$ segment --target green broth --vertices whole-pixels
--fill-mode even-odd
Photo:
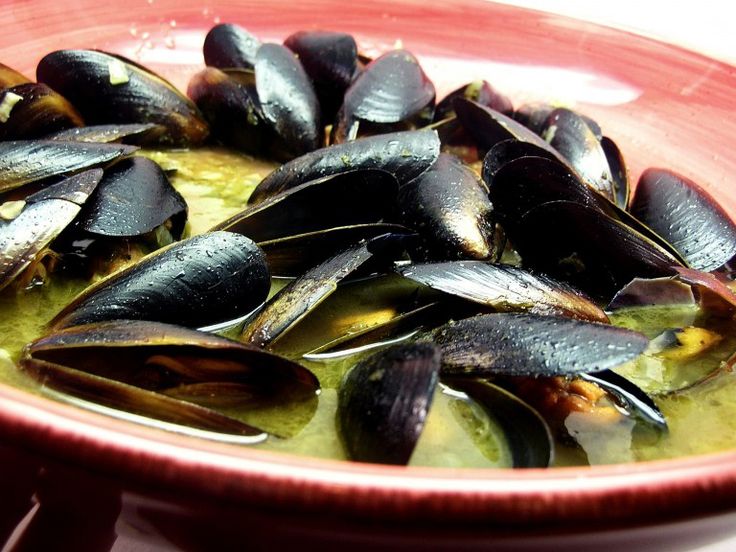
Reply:
[[[564,424],[577,436],[583,448],[557,445],[557,465],[624,462],[664,458],[730,449],[736,447],[736,375],[719,367],[736,347],[734,324],[732,320],[706,321],[695,308],[676,309],[633,309],[615,314],[614,323],[644,332],[650,339],[669,328],[706,325],[724,337],[720,343],[687,364],[643,357],[619,370],[645,387],[668,385],[684,387],[714,372],[711,378],[682,392],[655,398],[670,424],[669,435],[660,436],[637,426],[627,417],[619,423],[602,427],[584,414],[570,415]],[[142,152],[169,170],[176,170],[171,180],[190,205],[189,233],[200,233],[242,209],[254,187],[275,165],[220,149],[206,148],[196,151]],[[477,406],[438,389],[424,430],[410,464],[455,467],[502,467],[511,465],[506,443],[494,419]],[[258,447],[301,455],[342,459],[346,458],[335,428],[336,390],[343,375],[363,354],[329,360],[301,361],[317,375],[323,388],[317,401],[288,408],[266,408],[253,412],[225,411],[230,415],[268,428],[272,425],[289,438],[272,438]],[[45,324],[87,284],[59,276],[46,285],[19,292],[7,290],[0,295],[0,346],[6,352],[0,355],[0,380],[37,394],[44,391],[14,366],[23,346],[43,333]],[[390,303],[376,305],[365,292],[356,291],[324,305],[304,326],[280,342],[277,352],[297,358],[320,343],[322,327],[334,326],[333,331],[356,331],[373,321],[384,320],[396,313]],[[380,285],[399,288],[402,284],[388,280]],[[340,317],[345,311],[353,312],[351,321]],[[274,282],[275,289],[284,282]]]

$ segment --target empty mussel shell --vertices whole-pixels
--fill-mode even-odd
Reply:
[[[550,427],[536,410],[511,393],[487,381],[473,378],[444,378],[443,382],[453,389],[464,393],[483,408],[501,427],[511,455],[514,468],[547,468],[554,462],[554,443]]]
[[[246,314],[262,303],[266,298],[271,284],[264,253],[249,238],[229,232],[210,232],[171,245],[147,256],[137,263],[101,280],[88,288],[57,314],[50,324],[54,328],[115,319],[130,319],[166,322],[192,327],[200,327],[237,318]]]
[[[360,362],[347,373],[338,392],[337,426],[349,458],[357,461],[405,465],[409,460],[423,429],[437,383],[440,361],[438,348],[428,342],[394,346],[376,353]]]
[[[405,131],[364,138],[350,142],[320,149],[297,158],[284,164],[265,177],[255,189],[249,199],[249,203],[256,203],[285,190],[315,179],[335,174],[358,169],[380,169],[393,174],[401,185],[415,178],[427,170],[438,158],[440,151],[440,141],[435,131]]]
[[[495,313],[476,316],[447,324],[433,331],[431,337],[442,351],[442,374],[450,375],[493,376],[538,376],[573,375],[613,368],[635,358],[646,349],[649,340],[642,334],[614,326],[559,317],[530,314]]]
[[[260,40],[240,26],[230,23],[224,23],[213,26],[204,39],[203,52],[206,65],[219,68],[254,68],[256,53],[261,44]]]
[[[424,73],[417,59],[407,50],[395,50],[386,53],[371,62],[355,80],[345,93],[343,104],[337,117],[337,121],[333,131],[332,141],[338,143],[355,139],[363,130],[363,126],[367,124],[375,133],[386,132],[397,129],[389,125],[403,124],[416,128],[431,122],[434,110],[435,92],[434,86]]]
[[[263,350],[211,334],[174,325],[146,321],[116,320],[66,328],[35,340],[24,349],[24,357],[46,361],[149,390],[160,391],[186,384],[213,382],[248,384],[255,395],[266,396],[289,392],[291,397],[314,395],[319,388],[318,380],[309,370],[296,363]]]
[[[556,281],[543,275],[538,275],[510,265],[496,265],[478,261],[457,261],[440,263],[414,264],[398,268],[397,271],[403,276],[433,288],[492,308],[498,311],[515,312],[529,312],[540,314],[560,315],[589,321],[608,322],[608,318],[603,310],[577,290],[566,284]]]
[[[40,138],[50,133],[72,127],[78,127],[84,124],[80,115],[72,105],[63,97],[44,84],[27,83],[19,85],[0,91],[0,106],[12,101],[12,106],[0,113],[0,140],[20,140],[36,138]]]
[[[503,248],[494,242],[495,224],[493,210],[485,185],[472,170],[456,157],[443,152],[429,170],[400,188],[398,196],[399,222],[417,231],[422,238],[421,254],[426,258],[439,260],[463,258],[482,259],[497,259]]]
[[[130,385],[101,377],[50,362],[32,358],[23,358],[21,362],[21,368],[35,379],[42,383],[45,389],[50,388],[62,393],[54,394],[55,398],[68,401],[78,406],[99,410],[98,404],[116,410],[104,412],[114,416],[120,412],[125,412],[125,419],[132,420],[181,433],[191,434],[201,437],[244,444],[257,444],[267,439],[268,435],[261,430],[202,406]],[[190,427],[204,432],[191,431]]]
[[[636,187],[636,191],[631,203],[631,213],[673,245],[682,255],[692,268],[708,272],[719,268],[736,255],[736,227],[728,215],[707,192],[690,179],[668,170],[649,168],[642,174]]]
[[[187,205],[183,197],[173,188],[163,170],[154,162],[147,158],[135,157],[120,162],[109,169],[100,183],[95,194],[87,203],[84,211],[79,219],[79,227],[89,233],[105,236],[130,237],[144,235],[170,220],[170,234],[176,239],[181,238],[187,217]]]
[[[208,135],[208,128],[196,106],[169,82],[136,63],[121,57],[94,50],[59,50],[46,55],[39,63],[37,70],[38,81],[48,85],[69,100],[79,111],[88,124],[133,123],[155,123],[164,126],[167,131],[158,138],[157,144],[175,146],[189,146],[201,144]]]
[[[56,176],[64,176],[95,167],[105,167],[117,160],[130,155],[139,148],[132,146],[113,144],[99,144],[38,140],[14,141],[0,142],[0,192],[5,192],[30,183]]]
[[[30,267],[49,245],[76,217],[102,177],[103,173],[102,169],[94,169],[72,177],[55,185],[47,187],[34,197],[27,198],[25,207],[18,216],[5,225],[0,226],[0,289],[7,287],[13,280]]]

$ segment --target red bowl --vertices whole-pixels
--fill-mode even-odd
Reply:
[[[572,545],[625,546],[631,548],[686,549],[736,533],[736,452],[664,461],[599,467],[540,470],[456,470],[391,467],[309,459],[202,441],[131,424],[53,402],[0,384],[0,499],[0,543],[26,515],[11,540],[34,549],[107,550],[119,533],[128,541],[199,550],[294,545],[310,548],[327,545],[372,549],[379,545],[410,548],[562,549]],[[736,158],[729,139],[735,135],[736,73],[732,67],[679,48],[635,35],[556,16],[473,0],[373,1],[348,5],[337,1],[205,2],[201,0],[132,0],[128,5],[81,0],[69,2],[16,0],[2,3],[3,34],[0,38],[0,60],[32,76],[39,57],[57,48],[92,47],[126,53],[168,76],[181,87],[202,63],[201,46],[206,30],[218,21],[237,21],[264,39],[280,40],[297,29],[322,28],[352,32],[365,49],[386,50],[398,39],[418,56],[441,94],[481,76],[517,100],[556,99],[575,104],[600,122],[625,153],[634,180],[646,166],[667,166],[696,180],[721,201],[730,214],[736,213],[736,193],[727,179],[736,173]]]

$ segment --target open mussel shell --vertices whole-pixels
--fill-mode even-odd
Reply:
[[[400,225],[384,223],[367,223],[340,226],[277,238],[258,242],[259,247],[265,252],[271,276],[290,277],[298,277],[306,271],[324,260],[355,244],[388,233],[403,234],[411,234],[410,230]]]
[[[608,322],[608,318],[603,310],[577,290],[566,284],[555,281],[543,275],[538,275],[510,265],[496,265],[478,261],[456,261],[452,262],[417,264],[397,268],[397,272],[405,277],[433,288],[503,312],[526,312],[564,316],[596,322]]]
[[[261,347],[271,347],[280,338],[295,326],[325,299],[335,291],[339,282],[374,258],[374,253],[378,253],[379,257],[393,251],[394,245],[389,235],[377,237],[350,247],[309,270],[286,286],[268,301],[262,310],[245,327],[240,337],[242,341]]]
[[[229,72],[209,67],[193,76],[189,83],[187,92],[189,97],[196,103],[210,126],[213,138],[239,150],[255,154],[263,154],[272,138],[269,126],[263,118],[255,91],[255,78],[253,74]],[[254,81],[246,83],[246,79]]]
[[[668,428],[666,420],[656,403],[640,388],[624,377],[611,370],[604,370],[600,372],[585,374],[580,374],[579,377],[585,381],[596,384],[607,392],[628,414],[645,423],[660,430],[666,431]]]
[[[298,364],[263,350],[211,334],[173,325],[146,321],[116,320],[67,328],[38,339],[24,349],[24,357],[51,362],[88,373],[155,391],[161,391],[187,384],[220,382],[247,384],[257,395],[268,396],[291,391],[291,395],[313,396],[319,388],[318,380],[310,371]]]
[[[466,84],[449,93],[436,106],[434,116],[434,121],[439,121],[455,114],[455,111],[453,103],[456,98],[465,98],[473,101],[509,116],[513,113],[513,107],[511,101],[505,96],[497,91],[486,80],[481,80]]]
[[[471,378],[444,378],[443,382],[453,389],[464,393],[483,408],[501,427],[511,455],[514,468],[548,468],[554,461],[554,443],[551,430],[540,414],[533,408],[511,393],[487,381]]]
[[[482,259],[495,259],[500,256],[503,247],[494,242],[495,226],[492,206],[484,184],[471,169],[454,156],[442,153],[432,167],[417,178],[401,187],[398,196],[399,222],[416,230],[423,239],[422,252],[426,258],[439,260],[463,258]]]
[[[133,123],[155,123],[164,126],[167,131],[158,138],[157,144],[175,146],[191,146],[201,144],[208,135],[208,128],[196,106],[170,83],[134,62],[120,57],[93,50],[61,50],[46,55],[39,63],[37,70],[38,81],[48,85],[69,100],[79,111],[88,124]]]
[[[672,244],[682,255],[692,268],[708,272],[719,268],[736,255],[736,227],[728,215],[706,191],[689,179],[668,170],[649,168],[641,175],[631,205],[631,213]]]
[[[55,328],[114,319],[130,319],[166,322],[192,327],[200,327],[237,318],[246,314],[262,303],[268,295],[270,279],[265,256],[255,243],[243,236],[227,232],[210,232],[171,245],[145,257],[141,261],[90,286],[61,311],[50,324]]]
[[[349,458],[358,461],[402,465],[408,462],[423,429],[437,383],[440,361],[438,348],[428,342],[394,346],[376,353],[360,362],[347,373],[338,392],[337,426]]]
[[[105,167],[122,158],[132,155],[138,148],[132,146],[113,144],[98,144],[37,140],[29,141],[14,141],[0,142],[0,192],[5,192],[33,182],[40,181],[52,177],[69,175],[87,169],[98,167]]]
[[[228,23],[224,23],[213,26],[204,39],[203,52],[206,65],[219,68],[254,68],[256,53],[261,44],[260,40],[239,25]]]
[[[538,206],[526,212],[521,219],[517,231],[511,238],[525,266],[567,282],[593,296],[607,301],[621,288],[636,277],[654,278],[674,275],[676,266],[680,266],[679,260],[651,240],[622,223],[589,206],[568,201],[553,201]]]
[[[353,139],[361,133],[365,124],[375,131],[383,127],[384,132],[396,129],[388,125],[404,124],[419,127],[431,122],[434,110],[435,92],[434,86],[424,73],[417,59],[406,50],[395,50],[386,53],[371,62],[355,80],[345,93],[344,100],[333,132],[332,141],[338,143]]]
[[[269,197],[312,180],[335,174],[358,169],[379,169],[393,174],[401,185],[415,178],[427,170],[438,158],[440,151],[440,141],[435,131],[405,131],[364,138],[343,144],[331,146],[314,151],[284,164],[265,177],[254,190],[249,199],[249,203],[258,203]]]
[[[1,63],[0,64],[0,89],[11,87],[22,84],[31,82],[32,81],[17,71]]]
[[[498,142],[509,139],[514,139],[532,143],[548,151],[562,162],[567,163],[563,156],[553,148],[539,136],[518,122],[500,112],[463,97],[453,99],[453,106],[458,118],[467,132],[474,138],[482,157]]]
[[[300,62],[287,47],[277,44],[264,44],[257,50],[254,68],[257,96],[263,118],[268,122],[278,137],[277,143],[271,146],[278,158],[291,159],[317,149],[321,144],[321,118],[319,102],[311,82]]]
[[[552,316],[528,314],[495,313],[476,316],[447,324],[433,331],[431,337],[442,351],[442,374],[452,376],[547,376],[562,375],[567,376],[613,368],[635,358],[647,348],[648,340],[643,334],[608,325]]]
[[[298,31],[285,39],[284,45],[296,54],[313,83],[315,91],[320,101],[323,121],[331,123],[342,103],[344,94],[351,83],[356,72],[358,59],[355,39],[349,34],[337,32],[323,31]]]
[[[27,198],[26,205],[19,215],[7,224],[0,226],[0,289],[4,289],[17,277],[32,265],[37,258],[50,244],[76,217],[102,177],[103,173],[102,169],[93,169],[46,188],[39,194],[32,198]]]
[[[154,162],[146,158],[135,157],[120,162],[109,169],[100,183],[95,194],[86,205],[84,211],[79,220],[79,227],[86,232],[102,236],[131,237],[147,233],[170,220],[170,233],[176,239],[181,238],[187,218],[187,205],[184,199],[172,186],[163,170]]]
[[[287,190],[249,207],[218,225],[214,229],[240,233],[258,242],[340,226],[379,222],[390,214],[394,207],[397,190],[396,180],[390,173],[380,170],[353,170],[318,179]]]
[[[63,97],[44,84],[27,83],[19,85],[0,91],[0,105],[12,101],[12,109],[0,115],[0,140],[22,140],[42,137],[50,133],[69,128],[82,126],[84,122],[75,108]]]
[[[172,398],[160,393],[150,391],[49,362],[31,358],[23,358],[21,362],[21,368],[44,386],[62,392],[57,397],[83,407],[92,408],[101,405],[126,413],[126,418],[130,419],[130,414],[144,417],[151,420],[147,424],[183,433],[193,433],[180,425],[201,430],[207,433],[195,433],[200,437],[220,439],[212,433],[239,436],[232,440],[240,444],[257,444],[267,439],[267,433],[244,423],[193,403]],[[141,423],[145,420],[133,418]]]
[[[106,143],[119,142],[132,144],[154,140],[146,137],[150,135],[159,135],[165,132],[165,127],[152,123],[138,124],[95,125],[73,128],[59,131],[44,136],[44,140]]]
[[[563,108],[557,108],[550,113],[541,130],[541,135],[555,149],[567,159],[584,181],[599,193],[611,201],[615,199],[614,184],[607,158],[598,139],[583,118],[571,110]]]
[[[628,170],[622,153],[614,141],[606,136],[600,138],[600,145],[604,152],[610,169],[613,185],[614,203],[621,209],[627,209],[631,193]]]

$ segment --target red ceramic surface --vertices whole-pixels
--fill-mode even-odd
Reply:
[[[132,425],[52,402],[0,385],[0,463],[4,468],[0,480],[0,543],[31,507],[30,494],[35,491],[41,503],[13,538],[18,550],[50,546],[95,550],[108,549],[118,533],[130,539],[189,549],[239,548],[292,543],[308,548],[317,543],[350,543],[352,548],[372,549],[378,543],[414,548],[494,547],[500,549],[566,548],[592,543],[640,548],[685,548],[730,534],[736,518],[736,452],[644,464],[546,470],[461,471],[388,467],[312,460],[205,442]],[[364,50],[383,51],[399,40],[418,55],[441,95],[462,83],[481,76],[518,102],[535,98],[575,102],[581,110],[597,119],[626,154],[634,180],[645,166],[667,166],[696,180],[718,198],[733,217],[736,212],[736,196],[729,182],[736,170],[736,158],[731,143],[736,124],[731,112],[736,102],[735,68],[672,46],[560,17],[472,0],[345,3],[326,1],[218,2],[203,0],[129,0],[123,3],[6,0],[1,6],[0,59],[33,77],[36,61],[49,50],[71,47],[95,47],[121,52],[161,71],[182,87],[202,62],[200,50],[205,31],[217,21],[237,21],[265,39],[281,40],[296,29],[325,28],[353,32]]]

